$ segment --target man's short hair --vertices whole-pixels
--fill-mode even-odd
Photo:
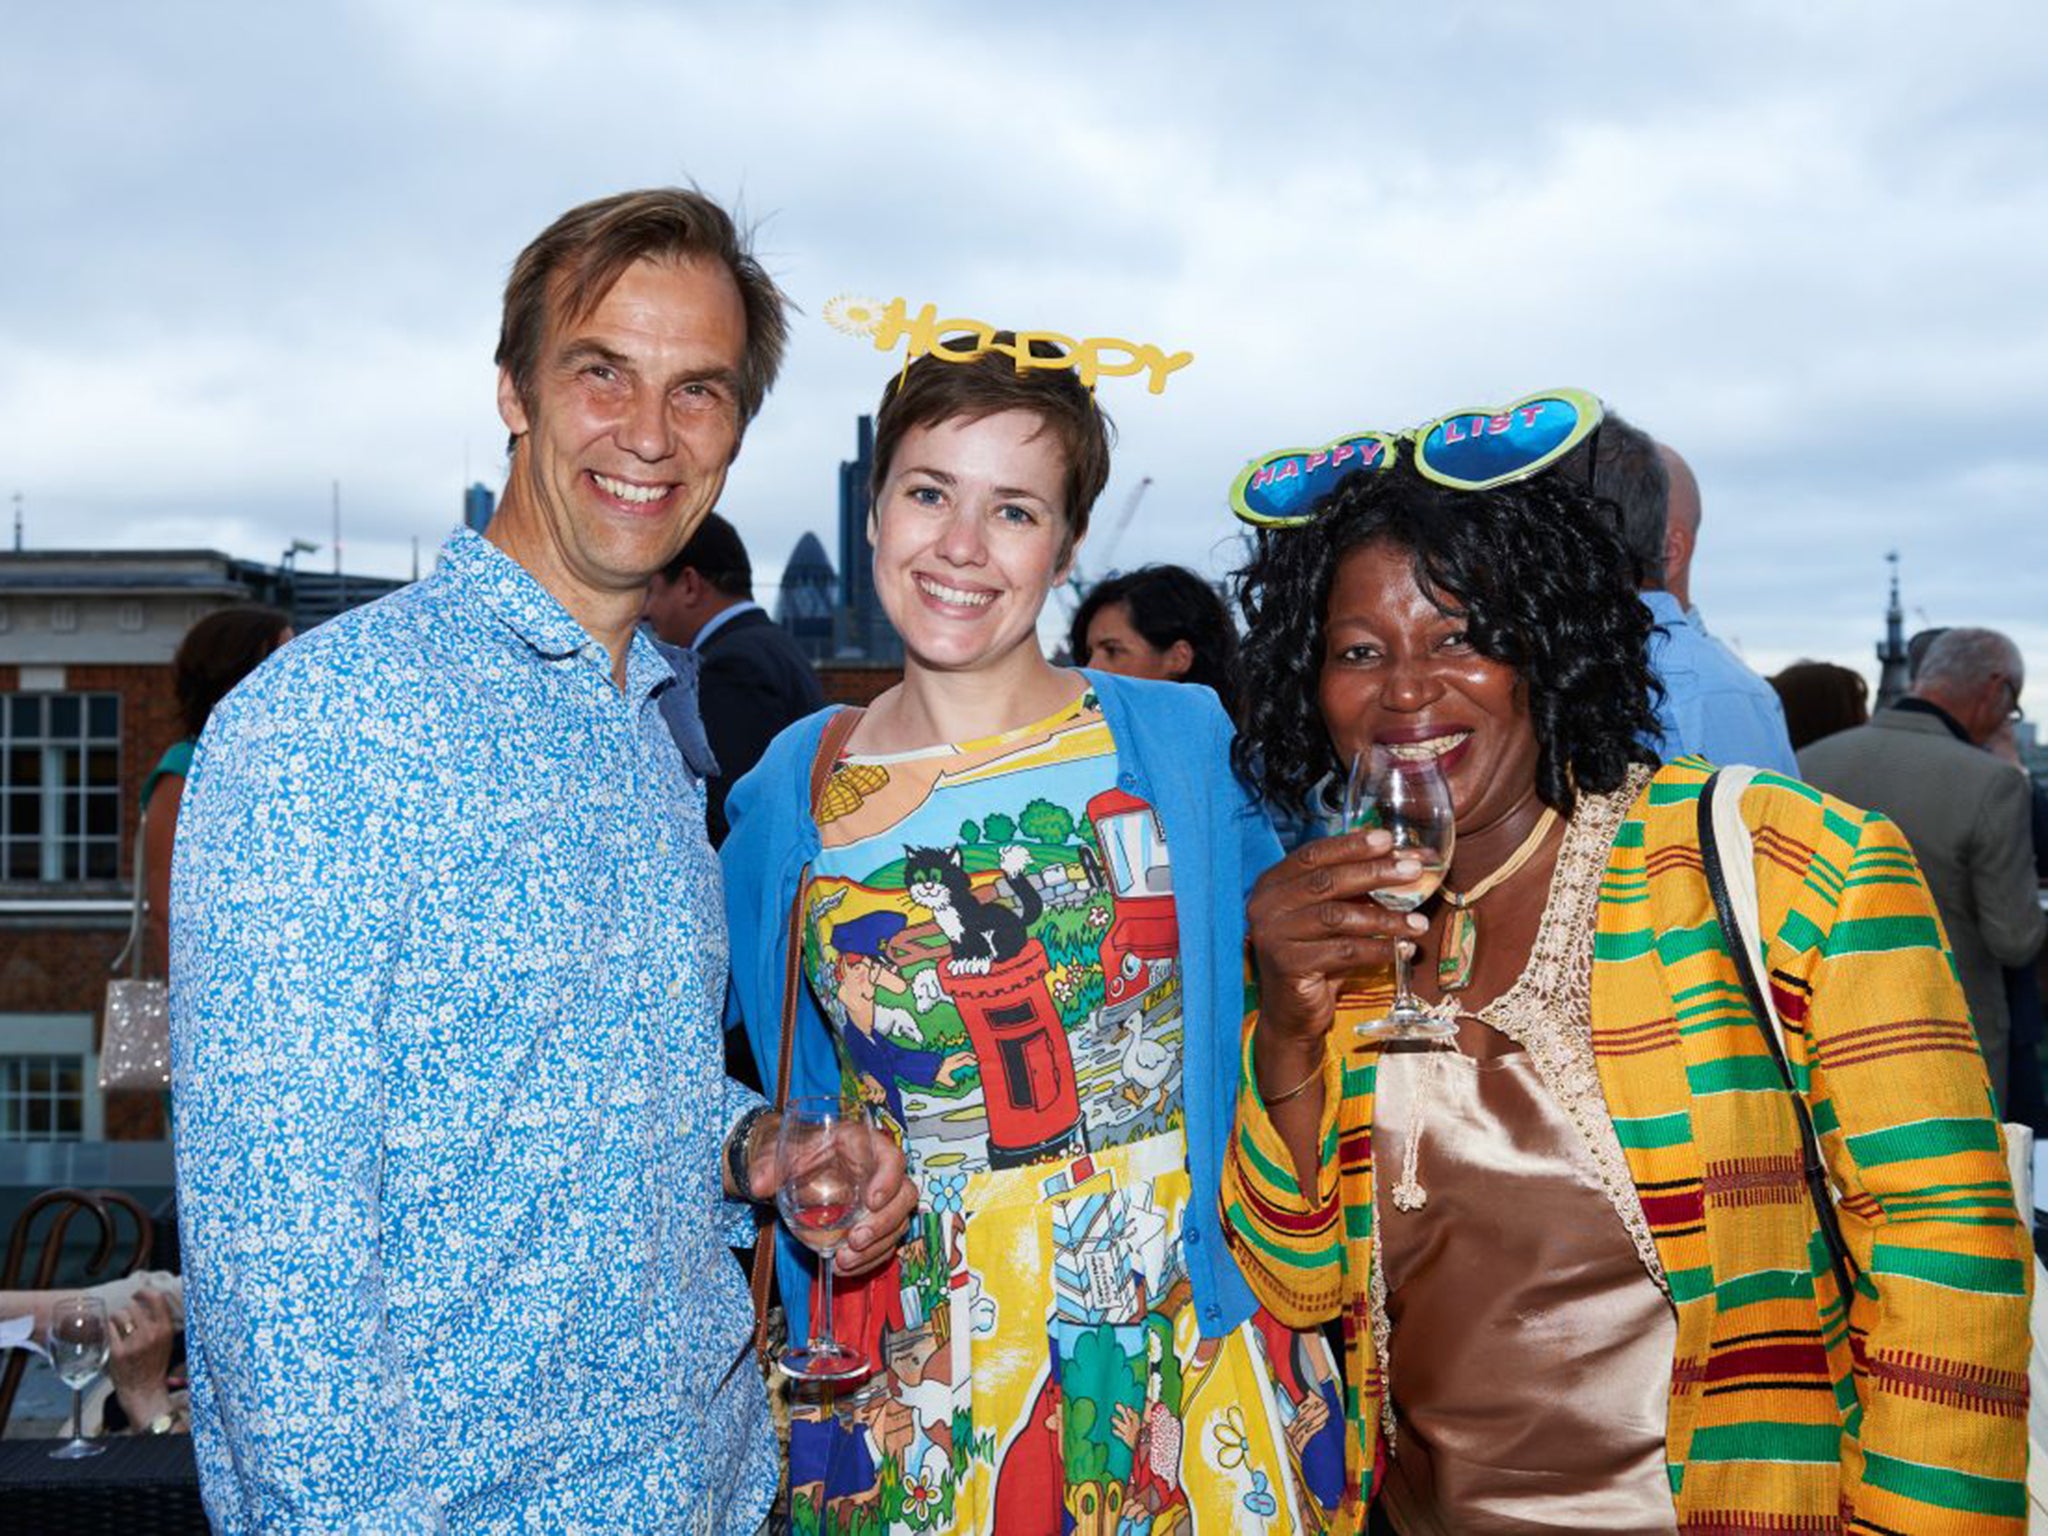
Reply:
[[[521,252],[507,281],[496,364],[508,371],[520,398],[532,410],[532,385],[553,303],[556,321],[573,324],[593,311],[627,269],[639,261],[712,260],[723,264],[735,279],[744,308],[746,337],[737,389],[741,429],[757,414],[780,369],[788,334],[785,296],[750,251],[749,238],[722,207],[694,188],[658,188],[618,194],[586,203],[560,216]]]
[[[1607,412],[1597,432],[1593,474],[1593,491],[1616,508],[1624,541],[1638,566],[1637,586],[1651,590],[1665,589],[1664,548],[1668,517],[1669,475],[1654,439],[1616,413]]]
[[[1975,687],[1996,674],[2008,677],[2017,688],[2023,679],[2023,662],[2016,644],[2000,632],[1984,628],[1956,627],[1943,631],[1928,648],[1914,679],[1915,687],[1932,686],[1955,688]]]
[[[707,514],[688,542],[662,569],[663,578],[670,583],[675,582],[685,568],[694,569],[716,590],[727,596],[744,599],[753,598],[750,557],[735,527],[714,510]]]
[[[1063,558],[1087,532],[1090,513],[1108,478],[1114,427],[1094,396],[1069,367],[1036,367],[1020,370],[1012,356],[989,347],[969,361],[957,362],[928,354],[917,359],[887,385],[876,420],[870,490],[872,502],[878,505],[898,446],[910,430],[956,420],[975,421],[1016,409],[1038,416],[1061,450],[1067,471],[1063,491],[1067,526]],[[1031,344],[1032,357],[1051,359],[1066,355],[1056,344],[1041,339]],[[1014,333],[1000,331],[992,339],[993,344],[1014,345]],[[964,346],[959,338],[950,338],[952,347]]]

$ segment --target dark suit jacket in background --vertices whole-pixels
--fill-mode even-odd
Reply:
[[[773,738],[787,725],[822,708],[825,700],[815,672],[789,635],[760,609],[745,612],[721,625],[700,649],[699,709],[719,773],[708,782],[708,825],[712,845],[722,844],[728,830],[723,807],[730,787],[756,764]]]
[[[1814,742],[1798,755],[1803,779],[1846,800],[1891,817],[1906,835],[1930,886],[1954,955],[1975,1027],[2002,1109],[2007,1097],[2009,1022],[2002,967],[2031,964],[2045,931],[2034,870],[2030,780],[2010,765],[1955,737],[1939,717],[1919,710],[1885,709],[1867,724]]]

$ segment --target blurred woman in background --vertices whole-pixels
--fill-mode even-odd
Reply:
[[[1238,638],[1224,605],[1214,588],[1184,566],[1160,564],[1113,576],[1091,587],[1073,618],[1068,646],[1076,664],[1126,676],[1205,684],[1216,693],[1230,716],[1237,718],[1240,700],[1237,662]]]
[[[1824,737],[1867,723],[1869,717],[1868,684],[1862,675],[1840,665],[1801,659],[1767,680],[1781,699],[1791,744],[1795,752]]]
[[[144,855],[146,892],[147,952],[159,966],[166,962],[171,857],[182,794],[197,742],[214,707],[262,662],[294,636],[289,617],[277,609],[259,604],[223,609],[202,619],[189,630],[174,658],[174,684],[184,733],[163,755],[144,783],[141,798],[146,821]]]

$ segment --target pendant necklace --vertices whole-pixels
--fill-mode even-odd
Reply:
[[[1440,993],[1452,993],[1464,990],[1471,981],[1476,962],[1477,922],[1472,909],[1480,900],[1519,871],[1533,857],[1560,818],[1555,808],[1546,807],[1543,816],[1508,859],[1469,891],[1461,894],[1444,885],[1439,892],[1452,909],[1447,921],[1445,938],[1439,953],[1437,976]]]

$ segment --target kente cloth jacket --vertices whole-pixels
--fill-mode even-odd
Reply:
[[[1213,691],[1200,686],[1133,680],[1088,670],[1121,762],[1120,787],[1148,802],[1160,816],[1172,861],[1185,1003],[1183,1090],[1192,1198],[1184,1241],[1200,1328],[1206,1337],[1222,1337],[1252,1315],[1257,1303],[1223,1240],[1216,1200],[1235,1099],[1237,1033],[1244,1006],[1245,901],[1256,878],[1281,856],[1265,812],[1230,769],[1232,728]],[[809,802],[811,767],[829,711],[821,711],[783,732],[727,799],[732,829],[721,851],[732,945],[732,1008],[743,1021],[763,1079],[772,1093],[778,1061],[789,914],[799,881],[821,844]],[[840,1070],[833,1038],[809,988],[799,982],[790,1091],[793,1096],[840,1092]],[[777,1271],[793,1334],[802,1335],[808,1313],[810,1260],[785,1231]]]
[[[2019,1533],[2025,1528],[2031,1247],[2015,1206],[1984,1069],[1926,887],[1896,826],[1792,780],[1761,774],[1742,802],[1755,842],[1768,978],[1786,1025],[1788,1053],[1819,1133],[1859,1280],[1847,1321],[1804,1181],[1792,1109],[1717,923],[1696,837],[1697,799],[1710,765],[1689,758],[1660,770],[1635,799],[1614,841],[1601,885],[1591,976],[1591,1042],[1601,1087],[1677,1316],[1665,1452],[1681,1532]],[[1364,1007],[1341,1013],[1330,1034],[1317,1187],[1305,1191],[1257,1093],[1245,1029],[1238,1125],[1223,1175],[1227,1230],[1256,1291],[1282,1321],[1298,1328],[1342,1315],[1349,1376],[1345,1529],[1361,1529],[1381,1446],[1382,1386],[1370,1302],[1374,1215],[1372,1133],[1377,1044],[1351,1041]]]
[[[2032,964],[2044,931],[2033,858],[2030,784],[2025,773],[1954,735],[1940,716],[1920,710],[1896,707],[1880,710],[1869,723],[1813,742],[1800,755],[1801,771],[1812,783],[1892,817],[1910,842],[1939,910],[1979,1039],[2000,1096],[2008,1092],[2010,1025],[2002,967]]]

